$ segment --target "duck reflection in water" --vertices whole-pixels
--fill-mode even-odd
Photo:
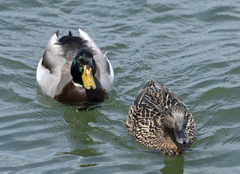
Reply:
[[[184,156],[182,155],[178,155],[180,156],[165,156],[164,163],[165,165],[166,166],[161,169],[160,170],[161,173],[166,174],[174,173],[175,174],[183,174],[184,168],[183,170],[184,166]]]

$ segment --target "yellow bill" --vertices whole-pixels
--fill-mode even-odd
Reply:
[[[88,89],[88,90],[92,89],[96,89],[96,85],[94,80],[92,72],[92,68],[91,67],[88,69],[87,70],[87,65],[84,65],[83,68],[83,72],[82,77],[84,88]]]

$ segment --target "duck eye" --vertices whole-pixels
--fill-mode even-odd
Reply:
[[[82,67],[83,66],[82,63],[78,62],[78,67]]]

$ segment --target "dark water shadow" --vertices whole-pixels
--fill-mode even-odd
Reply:
[[[64,121],[68,127],[66,130],[66,136],[69,141],[72,145],[73,149],[69,152],[62,151],[55,154],[56,156],[61,155],[65,155],[67,154],[81,156],[83,157],[98,156],[103,154],[99,151],[99,146],[101,146],[102,142],[94,142],[90,136],[88,134],[89,131],[90,133],[92,128],[87,124],[90,122],[97,122],[97,118],[95,117],[93,113],[98,111],[94,110],[100,108],[102,103],[96,102],[82,103],[81,105],[75,104],[77,105],[60,102],[50,97],[45,94],[39,89],[38,88],[36,97],[36,101],[40,104],[47,107],[52,107],[52,108],[64,111],[63,116]]]
[[[98,150],[89,148],[87,149],[77,149],[73,150],[70,152],[58,152],[55,154],[56,156],[61,155],[67,154],[80,156],[85,157],[96,156],[104,154],[96,151]]]
[[[170,173],[179,174],[183,174],[184,170],[184,156],[181,154],[177,156],[165,156],[164,161],[165,167],[164,167],[161,169],[160,170],[161,173],[166,174],[172,174]]]
[[[164,156],[164,161],[165,167],[164,167],[161,169],[160,170],[161,173],[166,174],[172,174],[170,173],[179,174],[183,174],[184,168],[184,155],[186,152],[187,151],[191,151],[191,149],[186,149],[182,152],[177,154],[167,153],[166,154],[164,150],[157,150],[149,149],[145,152],[152,153],[154,153],[159,155]]]
[[[101,106],[100,104],[96,105],[90,105],[86,104],[88,105],[76,106],[67,105],[65,111],[64,110],[63,117],[64,121],[68,127],[70,129],[67,129],[66,134],[67,139],[71,142],[72,146],[72,150],[69,152],[59,152],[54,155],[66,155],[66,154],[79,156],[86,157],[98,156],[103,154],[99,149],[102,144],[104,144],[104,142],[96,141],[91,138],[94,130],[89,123],[97,123],[99,118],[97,117],[99,114],[96,108],[100,108]]]
[[[88,105],[76,106],[72,107],[74,106],[69,106],[72,108],[76,111],[79,112],[84,111],[88,111],[93,110],[97,108],[100,108],[102,106],[100,104],[97,104],[93,105]]]

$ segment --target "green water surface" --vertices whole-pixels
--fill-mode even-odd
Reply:
[[[240,173],[240,139],[239,135],[240,129],[240,45],[240,2],[235,0],[225,1],[184,1],[134,0],[128,1],[108,0],[104,1],[60,0],[52,1],[42,0],[0,1],[0,131],[0,173],[119,173],[232,173]],[[113,67],[115,75],[115,86],[108,99],[98,107],[87,111],[78,111],[76,107],[69,106],[59,103],[47,96],[39,90],[36,84],[36,68],[50,37],[56,30],[60,30],[59,36],[67,35],[70,29],[74,35],[78,35],[77,26],[82,28],[88,33],[103,52],[109,51],[107,55]],[[134,140],[125,129],[125,122],[129,108],[139,91],[150,78],[161,81],[181,98],[194,116],[198,129],[198,136],[190,150],[179,156],[163,156],[159,154],[150,152]]]

